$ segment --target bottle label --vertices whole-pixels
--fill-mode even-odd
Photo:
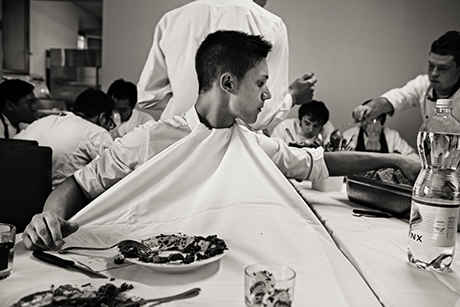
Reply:
[[[459,205],[449,206],[441,206],[425,204],[412,200],[409,237],[412,242],[415,243],[427,246],[442,247],[449,247],[454,246],[456,242],[457,224],[459,209]]]

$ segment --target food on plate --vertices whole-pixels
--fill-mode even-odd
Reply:
[[[118,287],[112,283],[106,283],[98,287],[95,286],[90,283],[87,283],[80,286],[76,285],[67,284],[56,287],[52,284],[49,290],[37,292],[33,293],[22,298],[10,307],[28,307],[51,306],[77,306],[94,307],[98,306],[115,307],[119,306],[125,303],[137,301],[142,298],[131,296],[126,292],[134,288],[133,285],[127,283],[123,283]]]
[[[151,250],[147,252],[131,246],[119,246],[119,250],[123,257],[128,258],[137,258],[141,261],[149,263],[178,264],[189,264],[193,262],[210,258],[223,253],[228,248],[224,240],[217,237],[217,235],[210,235],[206,237],[200,236],[190,236],[180,233],[176,234],[160,234],[140,241]],[[123,260],[119,258],[114,261],[119,264]]]

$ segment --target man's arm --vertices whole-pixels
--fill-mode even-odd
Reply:
[[[352,112],[352,116],[356,123],[361,122],[367,118],[371,119],[376,117],[384,113],[389,113],[391,114],[395,111],[392,105],[387,99],[383,97],[378,97],[380,98],[375,98],[370,101],[365,105],[361,105],[356,107]]]
[[[329,171],[330,176],[344,176],[375,169],[386,168],[396,168],[400,169],[407,179],[414,183],[422,166],[419,159],[412,157],[394,153],[375,153],[351,151],[337,151],[335,152],[324,152],[324,159]]]
[[[27,248],[32,249],[49,249],[53,250],[57,249],[64,244],[62,239],[76,231],[79,227],[77,223],[73,222],[67,222],[67,220],[83,208],[89,201],[84,194],[78,183],[72,175],[55,188],[48,197],[44,206],[43,212],[34,216],[22,235],[23,240]]]

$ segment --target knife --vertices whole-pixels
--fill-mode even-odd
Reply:
[[[361,217],[359,216],[372,217],[380,217],[389,218],[393,216],[389,213],[377,211],[371,210],[360,209],[354,208],[352,211],[352,215],[354,216]]]
[[[102,274],[82,265],[78,264],[71,260],[67,260],[48,253],[46,253],[40,250],[37,250],[33,252],[33,256],[45,262],[59,266],[65,268],[70,268],[75,269],[82,272],[96,276],[100,278],[108,278],[106,275]]]

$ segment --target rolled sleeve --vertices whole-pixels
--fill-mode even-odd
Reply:
[[[149,144],[148,139],[148,131],[149,125],[147,124],[135,129],[122,138],[119,138],[114,141],[111,147],[105,150],[104,153],[94,159],[87,165],[83,168],[75,172],[74,176],[76,180],[81,187],[86,197],[93,200],[145,162],[146,158],[146,144]]]
[[[254,134],[259,145],[285,176],[290,179],[295,179],[299,181],[307,180],[317,180],[329,177],[329,173],[323,157],[324,149],[321,147],[315,149],[311,148],[301,148],[289,147],[283,140],[276,138],[269,138],[263,135]]]

